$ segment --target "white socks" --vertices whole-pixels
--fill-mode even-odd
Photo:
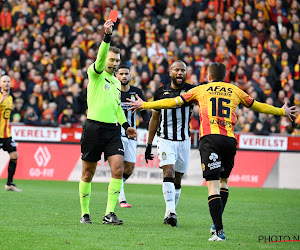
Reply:
[[[124,183],[125,183],[127,179],[123,178],[122,179],[122,185],[121,190],[119,196],[118,200],[119,198],[119,203],[125,201],[126,201],[126,199],[124,189]]]
[[[180,197],[181,192],[181,188],[179,189],[175,189],[175,209],[177,205]]]
[[[165,200],[166,206],[166,212],[165,216],[166,218],[169,214],[170,213],[175,213],[176,215],[175,208],[175,188],[174,183],[170,182],[163,182],[163,195]]]

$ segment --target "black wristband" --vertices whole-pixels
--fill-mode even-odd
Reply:
[[[111,41],[112,34],[108,34],[104,33],[104,36],[103,41],[107,43],[110,43]]]
[[[126,122],[122,124],[123,129],[124,127],[125,133],[127,130],[130,126],[128,122]]]

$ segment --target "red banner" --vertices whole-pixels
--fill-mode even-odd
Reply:
[[[80,145],[60,144],[21,143],[18,143],[17,148],[19,155],[18,164],[15,176],[16,179],[29,179],[52,180],[79,180],[81,175]],[[229,179],[229,186],[250,187],[262,187],[267,179],[280,154],[279,152],[266,152],[244,151],[238,151],[235,160],[235,165]],[[135,177],[139,183],[149,183],[154,177],[157,179],[156,184],[162,182],[162,170],[158,168],[158,159],[156,153],[156,149],[153,148],[154,160],[146,164],[144,158],[144,148],[138,148]],[[203,180],[202,175],[201,164],[198,150],[193,149],[191,152],[191,158],[189,170],[186,176],[185,185],[201,185]],[[110,172],[107,162],[98,161],[98,166],[95,176],[97,182],[97,171],[99,172],[99,178],[103,181],[100,176],[102,170]],[[0,178],[7,178],[7,167],[9,159],[6,157],[6,165],[1,174]],[[193,176],[198,176],[197,180],[193,180]]]
[[[64,145],[52,144],[22,143],[18,143],[17,150],[19,155],[18,164],[14,178],[19,179],[29,179],[52,180],[67,180],[69,176],[73,170],[76,164],[80,158],[80,145]],[[7,178],[7,165],[5,169],[1,174],[0,178]]]
[[[250,187],[262,187],[265,182],[278,158],[280,153],[276,152],[256,152],[242,151],[238,151],[235,158],[235,165],[229,178],[228,184],[229,186]]]

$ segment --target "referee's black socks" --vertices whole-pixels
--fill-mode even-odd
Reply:
[[[221,188],[220,190],[220,194],[223,206],[223,210],[224,212],[225,208],[229,194],[229,190],[225,188]]]
[[[217,232],[222,232],[223,229],[222,218],[223,207],[221,197],[220,195],[212,195],[208,197],[208,203],[211,216],[216,229],[217,234],[219,233]]]

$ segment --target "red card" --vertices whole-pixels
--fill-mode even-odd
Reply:
[[[114,10],[111,10],[110,14],[109,15],[108,19],[110,19],[114,22],[116,22],[119,14],[119,12]]]

